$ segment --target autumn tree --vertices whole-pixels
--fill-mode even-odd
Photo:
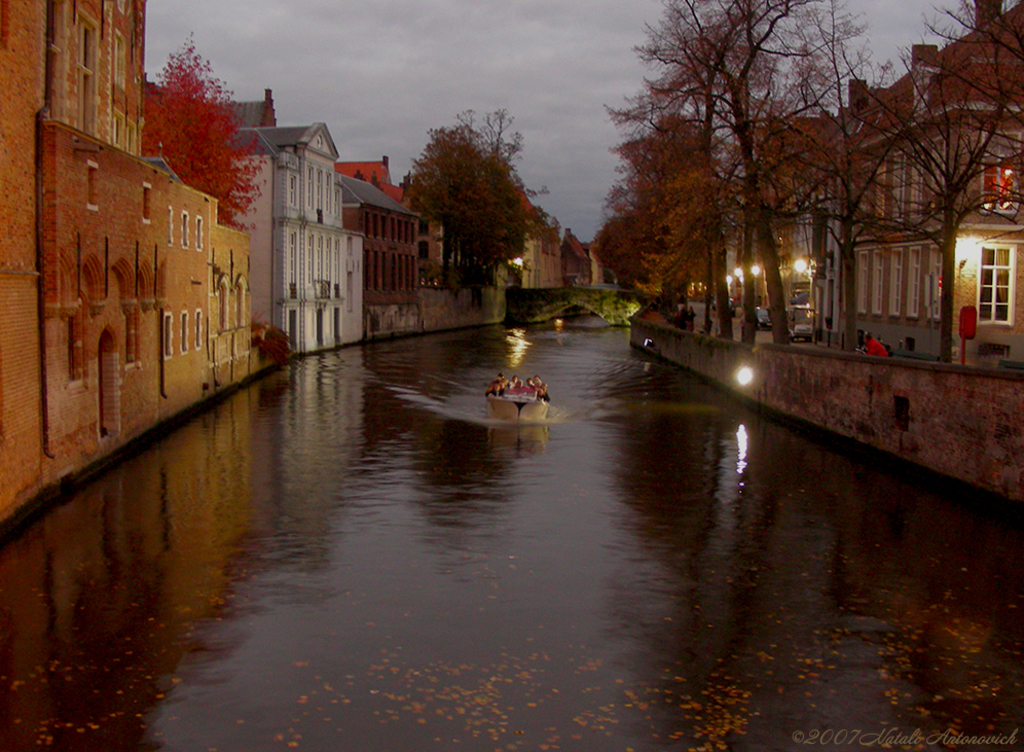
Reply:
[[[143,150],[145,154],[160,155],[185,183],[216,198],[218,202],[218,220],[223,224],[243,229],[239,221],[259,194],[257,182],[258,166],[251,158],[251,146],[239,138],[239,122],[234,109],[231,94],[213,74],[210,63],[198,54],[190,38],[178,51],[172,54],[154,84],[147,84],[145,98],[145,127],[143,133]]]
[[[764,271],[776,342],[788,341],[784,291],[780,270],[779,223],[788,221],[800,211],[808,191],[801,172],[792,168],[792,122],[807,113],[800,65],[817,41],[807,37],[809,14],[821,0],[666,0],[663,18],[657,26],[648,29],[648,41],[639,50],[641,58],[658,73],[646,83],[643,97],[660,116],[650,122],[680,122],[697,135],[696,163],[706,177],[705,184],[730,188],[718,196],[730,202],[728,208],[719,200],[705,203],[706,211],[718,214],[719,220],[707,216],[703,227],[720,226],[710,234],[722,247],[727,233],[735,245],[743,274],[744,338],[752,342],[755,333],[753,267],[758,258]],[[714,274],[724,337],[729,329],[725,315],[723,274]]]
[[[615,148],[621,160],[620,177],[606,199],[606,217],[597,239],[603,263],[613,269],[621,280],[649,295],[674,299],[694,282],[704,281],[710,261],[709,250],[718,246],[713,228],[706,221],[719,215],[707,210],[706,203],[714,201],[715,184],[701,169],[700,151],[692,132],[681,124],[637,125],[633,120],[636,111],[612,113],[622,128],[631,123],[633,137]]]
[[[487,284],[493,282],[496,267],[522,255],[527,236],[533,230],[539,215],[531,209],[526,190],[512,162],[522,149],[522,136],[510,131],[512,119],[505,110],[487,114],[479,124],[472,110],[459,114],[455,125],[429,131],[430,140],[419,158],[413,163],[409,193],[412,208],[430,221],[441,225],[443,236],[443,270],[446,278],[465,284]]]

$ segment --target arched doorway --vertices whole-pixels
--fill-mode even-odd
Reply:
[[[115,435],[119,432],[120,416],[119,392],[120,388],[120,366],[115,337],[109,329],[104,329],[99,341],[99,432],[101,437]]]

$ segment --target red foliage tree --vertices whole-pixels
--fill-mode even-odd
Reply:
[[[244,230],[239,220],[259,194],[257,181],[258,165],[251,159],[252,145],[239,137],[239,121],[235,113],[230,92],[213,75],[211,65],[196,52],[194,43],[190,38],[181,49],[170,56],[165,67],[158,75],[156,84],[147,84],[145,98],[145,126],[143,134],[143,149],[146,154],[160,154],[183,182],[218,199],[218,218],[221,223]]]

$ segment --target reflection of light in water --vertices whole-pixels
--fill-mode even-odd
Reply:
[[[561,318],[556,318],[554,321],[554,326],[555,330],[561,332],[564,328],[564,320]]]
[[[737,442],[737,474],[742,474],[746,466],[746,457],[748,445],[748,438],[745,426],[741,424],[738,428],[736,436]]]
[[[510,329],[506,335],[506,342],[509,346],[509,367],[515,368],[520,365],[526,352],[530,345],[526,338],[526,334],[525,329],[519,328],[514,329]]]

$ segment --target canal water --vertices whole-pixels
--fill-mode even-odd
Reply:
[[[961,489],[936,489],[765,420],[682,372],[628,348],[628,334],[583,320],[525,329],[486,328],[351,348],[309,358],[244,390],[84,488],[0,549],[0,750],[258,752],[295,749],[330,752],[515,751],[773,750],[828,746],[923,749],[1024,750],[1024,534],[1019,523]],[[547,422],[518,428],[488,423],[482,393],[496,371],[544,378],[554,398]]]

